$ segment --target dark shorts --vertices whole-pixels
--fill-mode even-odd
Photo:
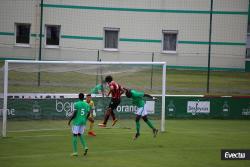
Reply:
[[[118,106],[120,103],[120,99],[114,99],[112,98],[109,104],[109,108],[112,108],[110,109],[115,110]]]

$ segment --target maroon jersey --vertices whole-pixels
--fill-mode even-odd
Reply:
[[[112,98],[115,99],[120,99],[122,92],[123,94],[123,89],[122,88],[119,84],[114,81],[113,81],[109,83],[109,86],[110,90],[108,94],[109,96],[111,92],[111,94]]]

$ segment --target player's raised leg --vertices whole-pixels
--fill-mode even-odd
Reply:
[[[144,121],[153,131],[154,138],[155,137],[156,137],[158,132],[158,128],[157,130],[152,123],[147,117],[147,115],[146,115],[142,117]]]
[[[99,123],[98,126],[102,127],[106,127],[106,125],[108,121],[110,115],[111,109],[110,107],[109,107],[106,112],[105,114],[103,123]]]
[[[115,115],[113,110],[111,108],[111,115],[113,122],[112,121],[112,126],[114,126],[118,120],[119,119],[116,119]]]

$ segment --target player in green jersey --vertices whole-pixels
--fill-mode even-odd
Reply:
[[[84,94],[82,93],[79,94],[79,99],[78,101],[74,103],[74,110],[73,114],[70,119],[68,123],[69,126],[72,120],[73,122],[72,129],[73,139],[72,137],[73,151],[72,156],[78,156],[77,149],[77,137],[81,138],[80,139],[80,141],[84,148],[84,156],[86,156],[88,151],[88,147],[85,139],[83,135],[84,133],[90,110],[90,106],[84,100]]]
[[[143,97],[147,97],[151,98],[155,100],[157,98],[155,98],[148,94],[146,94],[143,92],[138,91],[134,89],[125,89],[125,93],[128,98],[132,98],[132,103],[138,107],[137,111],[136,112],[136,120],[135,118],[136,124],[136,133],[134,137],[134,140],[138,138],[140,135],[140,118],[142,118],[147,125],[152,129],[154,137],[157,135],[158,131],[147,117],[147,109],[145,107],[145,99],[144,101]]]
[[[93,88],[91,90],[91,94],[99,94],[103,92],[104,91],[103,84],[98,84]]]
[[[106,86],[106,82],[104,81],[100,82],[102,83],[96,85],[96,86],[91,89],[90,93],[93,94],[102,94],[102,96],[104,96],[106,91],[107,93],[109,90],[110,89]]]

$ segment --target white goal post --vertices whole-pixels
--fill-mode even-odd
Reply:
[[[69,65],[72,66],[86,65],[93,66],[108,66],[112,67],[129,65],[127,70],[131,70],[130,73],[133,73],[132,68],[134,66],[145,66],[143,65],[150,66],[157,66],[161,68],[162,69],[161,74],[162,72],[161,81],[161,93],[160,92],[161,100],[161,126],[160,128],[161,132],[165,132],[165,107],[166,85],[166,62],[116,62],[104,61],[100,62],[96,61],[49,61],[17,60],[6,60],[4,64],[4,72],[3,99],[2,120],[2,137],[6,137],[7,116],[8,106],[8,95],[13,92],[9,92],[9,79],[10,75],[9,71],[14,69],[10,66],[13,64],[17,65],[23,65],[24,67],[29,65],[40,66],[36,69],[41,69],[45,71],[49,69],[45,66],[44,69],[42,69],[44,65],[49,66],[49,65],[53,67],[58,65],[60,66],[64,66],[66,69]],[[18,71],[19,70],[23,71],[27,70],[28,73],[31,67],[27,67],[27,69],[21,69],[18,67],[14,70]],[[81,73],[83,71],[87,73],[88,69],[80,69]],[[40,71],[35,70],[34,73],[40,73]],[[119,72],[113,69],[111,69],[117,72]],[[108,73],[110,71],[107,71],[107,75]]]

